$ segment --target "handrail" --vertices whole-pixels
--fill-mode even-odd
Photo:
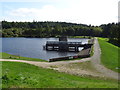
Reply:
[[[74,45],[78,44],[82,44],[82,42],[72,42],[60,41],[47,41],[46,44],[54,44],[67,43],[68,45],[71,44],[76,44]]]

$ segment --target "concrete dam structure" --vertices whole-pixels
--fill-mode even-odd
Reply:
[[[63,51],[67,52],[70,51],[75,52],[79,52],[79,47],[83,47],[85,49],[90,48],[93,44],[90,43],[86,44],[82,44],[82,42],[69,42],[67,41],[67,37],[63,36],[65,37],[61,37],[60,36],[59,41],[47,41],[45,46],[44,46],[46,50],[53,51]]]

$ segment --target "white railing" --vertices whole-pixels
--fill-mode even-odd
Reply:
[[[69,45],[70,44],[76,45],[81,44],[83,43],[81,42],[72,42],[60,41],[47,41],[46,44],[56,44],[65,43]]]

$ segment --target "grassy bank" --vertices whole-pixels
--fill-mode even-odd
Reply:
[[[120,69],[119,71],[118,66],[120,68],[118,65],[118,50],[120,50],[120,48],[112,44],[107,42],[109,40],[104,38],[99,38],[99,40],[98,38],[101,50],[101,60],[102,64],[106,66],[108,68],[117,72],[120,72]]]
[[[40,59],[34,58],[24,57],[13,55],[6,53],[2,53],[4,52],[0,53],[0,58],[5,59],[10,59],[21,60],[34,61],[39,61],[46,62],[48,61]]]
[[[66,74],[58,72],[53,70],[40,68],[36,66],[31,65],[23,63],[13,62],[3,62],[2,65],[2,87],[5,88],[117,88],[118,86],[117,81],[109,80],[102,80],[98,78],[86,77],[81,77],[73,75]]]
[[[0,58],[5,59],[9,59],[22,60],[33,61],[37,61],[48,62],[48,61],[40,59],[34,58],[24,57],[13,55],[6,53],[2,53],[4,52],[0,53]],[[65,61],[78,60],[83,59],[81,58],[75,58],[77,59],[74,59],[62,60],[59,61]]]

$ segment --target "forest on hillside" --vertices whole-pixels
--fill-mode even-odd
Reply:
[[[12,22],[2,21],[2,29],[3,27],[2,36],[5,37],[54,37],[62,35],[71,36],[101,36],[102,29],[99,27],[90,26],[82,24],[67,23],[65,22],[34,22],[36,21],[30,22]]]
[[[94,26],[83,24],[70,23],[64,22],[47,22],[49,21],[43,22],[39,22],[35,21],[31,22],[12,22],[2,21],[2,30],[0,30],[1,34],[2,32],[2,37],[53,37],[64,36],[62,35],[67,36],[83,36],[98,37],[102,37],[109,38],[111,40],[116,40],[118,41],[120,30],[120,23],[115,23],[103,24],[99,26]]]

